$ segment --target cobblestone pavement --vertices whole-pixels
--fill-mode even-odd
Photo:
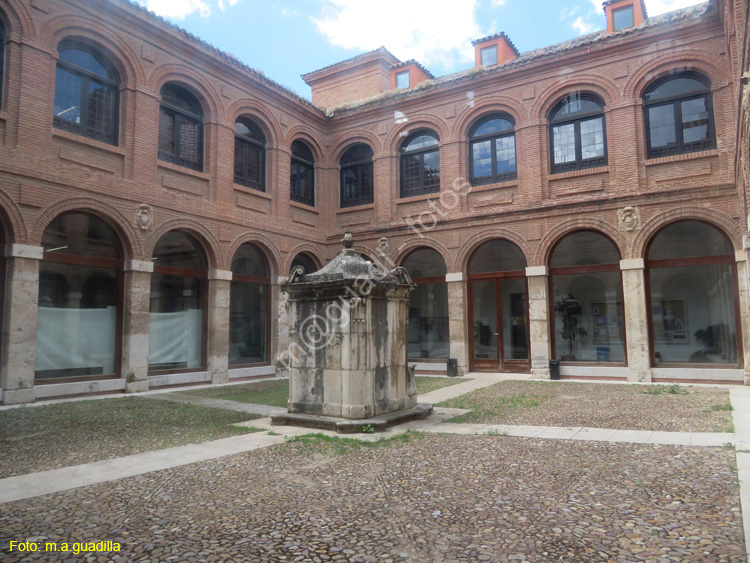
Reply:
[[[1,562],[34,560],[65,561],[254,561],[454,562],[461,561],[576,562],[746,562],[733,449],[544,440],[493,436],[416,435],[409,442],[373,449],[347,449],[342,454],[332,455],[342,447],[335,442],[293,443],[4,505],[0,514],[0,551]],[[104,555],[41,554],[17,559],[6,552],[9,539],[61,542],[111,540],[123,544],[123,552]]]
[[[466,409],[474,411],[461,417],[460,422],[545,426],[606,428],[636,430],[712,432],[731,432],[731,411],[725,409],[729,407],[729,391],[725,388],[688,386],[682,387],[627,385],[574,382],[524,381],[505,381],[439,404],[443,406]],[[673,389],[676,393],[651,394],[656,390]]]

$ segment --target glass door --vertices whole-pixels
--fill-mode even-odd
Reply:
[[[497,321],[498,316],[497,289],[495,280],[471,281],[472,313],[471,317],[473,332],[472,361],[472,369],[479,371],[499,371],[499,333]]]

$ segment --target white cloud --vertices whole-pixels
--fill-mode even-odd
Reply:
[[[491,3],[493,7],[496,7],[505,6],[507,0],[492,0],[492,2]]]
[[[568,7],[563,8],[560,15],[561,20],[565,20],[570,18],[573,17],[579,10],[580,8],[581,7],[577,6],[572,8],[566,8]]]
[[[649,16],[654,16],[683,8],[701,3],[701,1],[691,0],[646,0],[646,6]]]
[[[187,16],[197,13],[202,17],[207,17],[211,15],[213,6],[222,11],[241,2],[243,0],[138,0],[139,3],[148,9],[163,17],[179,20],[184,20]]]
[[[586,21],[580,16],[572,22],[571,27],[579,33],[579,34],[584,35],[592,32],[596,30],[597,26]]]
[[[437,8],[433,0],[381,0],[375,9],[371,3],[358,0],[327,0],[326,8],[320,18],[310,18],[332,45],[355,50],[371,50],[383,45],[402,60],[413,58],[426,65],[449,66],[458,62],[470,62],[474,60],[472,40],[497,30],[482,31],[475,17],[476,0],[454,0]]]

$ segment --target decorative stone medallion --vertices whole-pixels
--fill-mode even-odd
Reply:
[[[151,206],[147,204],[141,204],[136,208],[135,217],[135,226],[142,231],[150,231],[153,224],[153,210]]]
[[[618,212],[619,227],[622,232],[631,232],[639,230],[641,227],[641,218],[639,209],[634,207],[628,206],[619,211]]]

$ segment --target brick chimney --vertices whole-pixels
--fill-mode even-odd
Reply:
[[[391,76],[391,89],[399,88],[404,89],[412,88],[423,81],[434,78],[433,74],[414,59],[405,61],[390,66]]]
[[[507,35],[503,32],[500,32],[471,42],[475,49],[475,67],[501,65],[518,58],[519,53],[515,46]]]
[[[374,96],[391,89],[392,79],[391,66],[400,63],[400,60],[383,47],[300,76],[312,88],[312,100],[315,105],[324,108],[331,108],[347,102],[357,101]]]
[[[604,0],[603,5],[606,16],[607,28],[607,32],[611,33],[632,27],[638,27],[644,23],[647,18],[647,13],[644,0]]]

